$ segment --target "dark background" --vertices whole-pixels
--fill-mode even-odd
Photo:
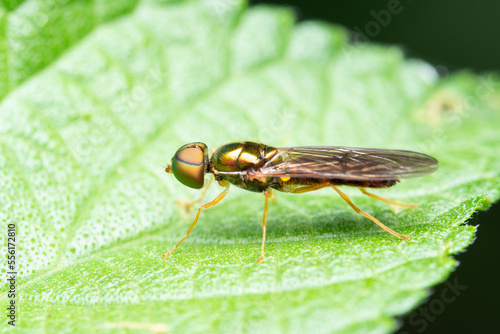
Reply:
[[[409,57],[423,59],[437,67],[442,75],[464,69],[470,69],[479,72],[493,70],[500,71],[500,1],[490,0],[471,1],[463,0],[437,0],[433,1],[401,0],[399,7],[403,8],[399,14],[391,15],[391,21],[369,40],[374,42],[401,46]],[[454,256],[460,261],[460,265],[451,275],[446,282],[466,286],[452,302],[444,303],[441,296],[442,291],[451,298],[449,287],[444,283],[433,288],[433,293],[426,302],[409,315],[400,318],[401,326],[398,333],[444,333],[497,332],[500,324],[500,288],[496,285],[499,281],[498,258],[500,254],[500,243],[496,242],[500,235],[500,203],[496,203],[488,211],[476,213],[468,223],[472,225],[480,225],[476,236],[476,240],[465,252]],[[351,30],[358,29],[365,32],[367,23],[375,20],[370,11],[378,12],[387,9],[389,1],[340,1],[336,2],[295,0],[279,1],[250,1],[251,5],[263,3],[285,5],[295,9],[298,20],[321,20],[341,25]]]

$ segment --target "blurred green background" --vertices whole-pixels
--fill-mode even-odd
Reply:
[[[500,71],[500,1],[489,0],[471,1],[462,0],[428,1],[409,0],[337,2],[295,0],[279,1],[249,1],[252,5],[265,3],[290,6],[296,10],[298,20],[321,20],[341,25],[353,31],[362,31],[370,42],[398,45],[403,49],[409,58],[420,58],[435,66],[439,73],[444,77],[459,70],[468,69],[480,73],[486,71]],[[497,286],[498,279],[496,265],[500,251],[498,240],[500,236],[500,203],[496,203],[488,211],[476,213],[468,224],[480,225],[475,242],[466,251],[455,257],[460,261],[460,265],[445,283],[435,287],[427,302],[405,317],[401,318],[402,325],[398,333],[453,333],[490,332],[498,328],[498,323],[500,292]],[[442,293],[449,293],[449,283],[464,287],[452,302],[443,302]],[[391,14],[390,19],[385,15],[391,6],[396,14]]]

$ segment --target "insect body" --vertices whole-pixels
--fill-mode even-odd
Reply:
[[[201,211],[218,203],[225,197],[231,184],[250,191],[261,192],[266,196],[262,223],[263,233],[260,262],[264,259],[264,251],[268,202],[272,189],[283,192],[302,193],[316,190],[326,187],[331,187],[358,213],[374,222],[382,228],[397,237],[408,240],[408,237],[398,234],[367,213],[360,210],[337,186],[343,185],[358,187],[363,194],[396,205],[411,207],[415,206],[395,202],[367,192],[364,188],[381,188],[394,186],[401,178],[422,176],[437,171],[438,161],[430,156],[412,151],[339,147],[301,147],[277,148],[253,142],[234,142],[217,148],[210,158],[206,144],[197,142],[184,145],[175,154],[165,172],[172,173],[182,183],[190,188],[203,188],[205,173],[212,173],[219,184],[225,188],[214,200],[200,207],[194,220],[186,234],[170,252],[162,255],[167,258],[187,238],[198,219]]]

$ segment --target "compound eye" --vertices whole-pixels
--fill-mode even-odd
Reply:
[[[189,187],[198,189],[203,187],[204,183],[206,145],[201,146],[194,144],[188,144],[180,148],[176,153],[172,159],[172,171],[177,180],[183,184]]]

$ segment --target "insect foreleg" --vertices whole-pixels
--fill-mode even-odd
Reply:
[[[185,235],[170,252],[163,254],[164,259],[165,258],[171,255],[186,238],[190,235],[191,231],[194,227],[198,220],[201,211],[217,204],[226,196],[229,190],[230,185],[228,181],[222,180],[224,181],[219,181],[219,184],[225,188],[214,200],[201,206],[198,210],[197,214],[194,220]]]
[[[192,207],[196,204],[200,202],[201,202],[208,190],[214,178],[213,174],[212,176],[211,174],[208,182],[199,199],[198,199],[194,201],[187,202],[183,202],[179,200],[176,200],[176,202],[184,211],[189,212]]]

